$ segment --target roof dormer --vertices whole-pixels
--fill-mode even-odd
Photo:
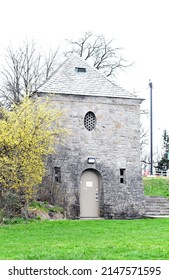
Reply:
[[[75,67],[75,71],[79,73],[86,73],[86,68],[82,67]]]

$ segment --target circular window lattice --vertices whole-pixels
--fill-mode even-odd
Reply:
[[[88,112],[85,116],[84,121],[84,125],[86,129],[90,131],[94,129],[95,127],[96,122],[96,118],[94,113],[90,111],[91,112]]]

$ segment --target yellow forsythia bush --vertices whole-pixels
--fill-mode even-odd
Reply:
[[[45,168],[44,157],[54,152],[55,146],[60,140],[64,138],[66,131],[62,126],[63,118],[63,112],[59,111],[60,110],[50,108],[50,101],[41,102],[32,100],[26,97],[21,104],[15,106],[12,111],[3,110],[0,121],[0,191],[9,189],[17,192],[22,191],[27,201],[32,197],[35,185],[40,184],[45,173]]]

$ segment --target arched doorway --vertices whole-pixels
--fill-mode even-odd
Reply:
[[[99,199],[100,181],[100,177],[98,173],[96,171],[92,170],[88,169],[90,170],[86,170],[82,173],[80,185],[80,217],[83,218],[98,218],[99,216]]]

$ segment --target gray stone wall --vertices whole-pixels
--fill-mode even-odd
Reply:
[[[107,218],[141,217],[144,212],[144,199],[140,163],[140,107],[141,99],[134,99],[92,96],[72,95],[57,95],[49,95],[50,106],[63,109],[65,113],[65,121],[64,126],[69,129],[69,134],[65,140],[65,144],[57,148],[57,154],[49,157],[47,163],[47,172],[43,182],[43,188],[41,192],[43,199],[49,200],[54,203],[57,203],[63,206],[65,210],[65,216],[69,218],[78,218],[80,214],[79,195],[80,178],[83,171],[87,169],[93,169],[98,171],[100,175],[100,195],[99,199],[100,207],[100,216]],[[92,111],[96,117],[96,126],[94,130],[88,131],[84,125],[84,116],[88,111]],[[56,166],[61,168],[61,183],[55,182],[53,173]],[[120,169],[125,169],[125,183],[120,183]],[[97,161],[93,164],[87,164],[87,157],[95,157]],[[39,98],[43,99],[47,95],[39,94]]]

